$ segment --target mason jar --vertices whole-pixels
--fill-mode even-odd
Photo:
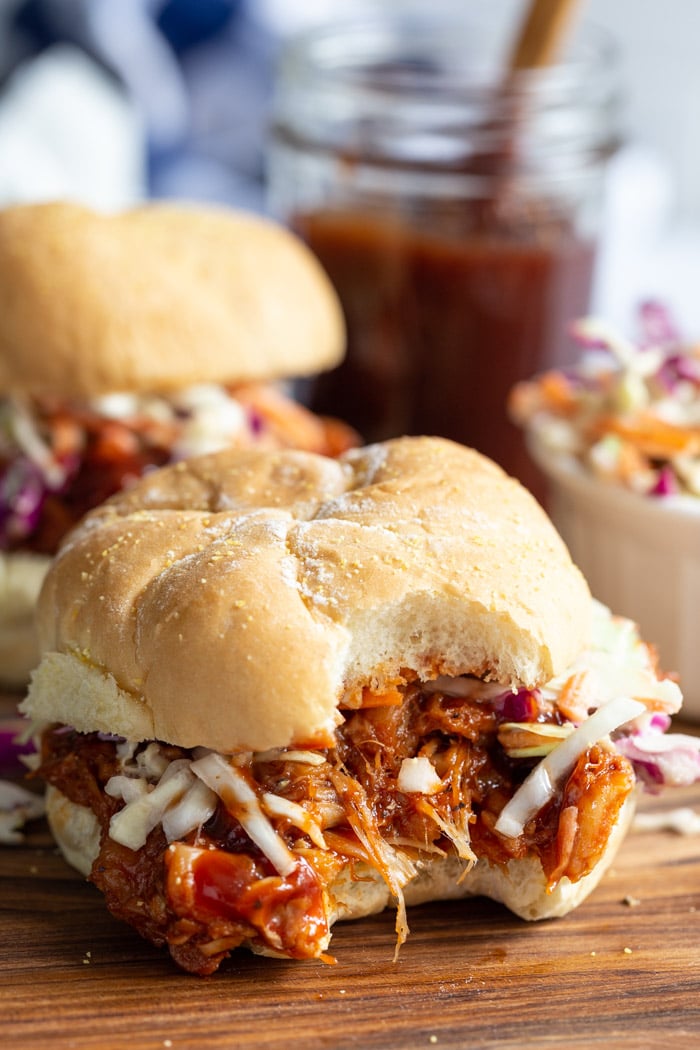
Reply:
[[[318,26],[289,41],[279,67],[268,161],[269,210],[301,234],[323,263],[342,300],[348,331],[347,357],[337,369],[318,378],[306,393],[312,409],[346,418],[368,442],[406,433],[441,434],[483,451],[535,490],[540,486],[516,428],[508,421],[506,405],[512,384],[546,368],[564,366],[574,353],[568,325],[588,310],[601,229],[606,163],[618,144],[619,105],[617,64],[613,43],[593,29],[581,31],[564,59],[545,69],[508,72],[503,50],[488,35],[489,23],[385,10],[372,15]]]

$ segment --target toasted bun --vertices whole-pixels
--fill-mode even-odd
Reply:
[[[229,450],[158,471],[90,514],[71,536],[49,571],[38,605],[38,622],[44,658],[33,678],[24,709],[36,718],[69,723],[81,731],[103,730],[135,739],[155,738],[188,747],[202,745],[226,752],[294,745],[332,745],[339,701],[357,703],[363,686],[378,688],[401,675],[423,679],[472,673],[508,684],[534,687],[566,668],[588,640],[591,603],[587,586],[549,520],[533,498],[489,460],[462,446],[438,438],[404,438],[345,453],[338,461],[295,451]]]
[[[634,813],[635,799],[634,793],[625,803],[610,834],[604,853],[592,871],[574,884],[564,876],[551,893],[547,891],[546,880],[539,860],[532,856],[511,860],[502,868],[482,858],[465,874],[465,863],[455,856],[430,858],[424,862],[419,874],[404,889],[405,903],[410,906],[437,900],[460,899],[472,896],[485,896],[503,904],[521,918],[532,921],[563,916],[578,906],[594,889],[612,862],[625,835]],[[52,832],[66,860],[87,878],[99,850],[99,825],[91,809],[72,802],[57,789],[48,787],[46,800],[47,814]],[[362,917],[380,912],[391,904],[391,893],[378,872],[363,864],[357,864],[351,872],[346,868],[330,886],[331,922]]]
[[[0,212],[0,392],[51,393],[66,398],[87,397],[120,390],[166,390],[198,382],[228,382],[302,376],[333,366],[341,359],[344,342],[342,315],[336,295],[312,253],[287,230],[267,220],[227,210],[152,204],[117,215],[98,214],[76,204],[60,202],[12,207]]]
[[[34,607],[45,575],[51,560],[46,556],[28,553],[0,553],[0,686],[13,689],[25,686],[30,672],[39,662],[39,650],[34,621]]]

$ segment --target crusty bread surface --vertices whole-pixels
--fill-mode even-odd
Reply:
[[[453,855],[445,857],[431,856],[419,864],[419,874],[404,887],[405,902],[410,906],[437,900],[461,899],[473,896],[484,896],[501,903],[521,918],[530,921],[562,917],[577,907],[596,887],[614,859],[634,814],[635,798],[634,793],[625,803],[609,836],[605,851],[593,870],[575,883],[564,876],[550,893],[541,865],[537,857],[512,858],[504,867],[489,863],[486,859],[480,859],[467,871],[465,862]],[[55,788],[48,787],[46,800],[47,814],[53,835],[66,860],[87,878],[99,850],[99,825],[91,810],[73,802]],[[391,892],[377,871],[362,862],[351,868],[345,868],[334,880],[329,891],[330,921],[358,918],[380,912],[392,903]]]
[[[100,214],[72,202],[52,202],[7,207],[0,216],[0,393],[42,393],[77,399],[125,389],[163,391],[199,382],[230,382],[304,376],[336,365],[344,350],[344,325],[336,294],[315,256],[290,232],[269,220],[230,210],[170,204],[150,204],[119,214]]]
[[[403,438],[343,454],[338,461],[295,451],[228,450],[153,473],[90,514],[65,543],[46,578],[37,610],[43,660],[34,675],[23,710],[40,720],[68,722],[80,731],[103,730],[135,739],[155,738],[188,747],[202,745],[226,752],[294,745],[332,745],[340,705],[356,705],[364,685],[379,690],[400,678],[472,673],[510,685],[535,686],[565,669],[588,640],[591,602],[586,584],[542,509],[518,483],[476,452],[439,438]]]

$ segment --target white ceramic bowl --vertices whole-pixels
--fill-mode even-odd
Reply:
[[[549,480],[551,493],[548,512],[569,548],[572,556],[586,577],[593,595],[614,611],[638,622],[644,639],[657,647],[661,668],[678,673],[684,696],[682,716],[700,722],[700,501],[689,497],[648,498],[591,476],[573,457],[552,455],[535,441],[529,442],[532,455]]]

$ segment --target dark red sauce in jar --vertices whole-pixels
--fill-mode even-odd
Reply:
[[[403,433],[443,435],[477,448],[532,485],[537,485],[518,430],[506,418],[506,400],[512,385],[547,365],[566,363],[570,351],[566,323],[588,309],[595,247],[559,228],[531,241],[484,235],[463,240],[424,232],[398,223],[360,214],[323,211],[294,217],[294,225],[322,261],[340,296],[346,316],[349,339],[346,360],[337,369],[316,379],[309,398],[315,411],[338,414],[353,424],[369,442]]]
[[[493,41],[493,18],[456,10],[448,17],[425,7],[410,14],[385,11],[314,29],[289,43],[282,57],[269,150],[269,210],[296,229],[321,259],[341,297],[348,328],[347,360],[334,372],[318,378],[307,391],[312,409],[345,417],[369,442],[405,433],[441,434],[480,449],[532,486],[537,484],[518,431],[508,422],[506,402],[512,384],[544,368],[565,364],[574,351],[568,339],[568,324],[589,309],[593,267],[600,226],[605,163],[616,143],[617,97],[615,54],[598,34],[580,32],[569,55],[545,70],[524,70],[505,78],[502,41]]]

